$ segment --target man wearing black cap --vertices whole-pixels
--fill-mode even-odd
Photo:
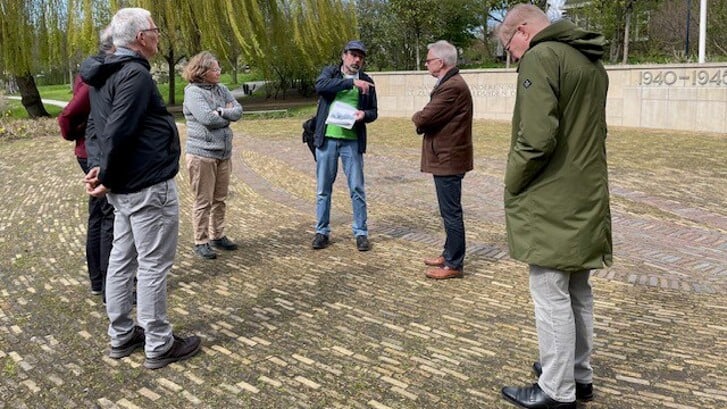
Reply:
[[[347,179],[353,210],[352,232],[356,238],[356,246],[359,251],[368,251],[370,248],[367,225],[367,210],[363,169],[363,154],[366,149],[366,124],[377,119],[377,101],[373,80],[361,70],[367,53],[364,44],[358,40],[348,41],[343,51],[341,65],[326,66],[316,80],[315,89],[319,96],[314,141],[316,148],[316,167],[317,187],[316,216],[317,220],[315,237],[312,244],[313,249],[322,249],[329,246],[331,197],[333,184],[337,174],[339,156]]]

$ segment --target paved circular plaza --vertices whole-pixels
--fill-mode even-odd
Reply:
[[[422,259],[439,253],[444,238],[431,178],[419,172],[419,149],[376,138],[404,120],[381,118],[370,127],[371,140],[365,166],[372,251],[357,252],[352,234],[350,201],[342,174],[334,187],[331,247],[312,251],[315,189],[314,161],[300,140],[300,119],[252,120],[238,124],[226,233],[242,246],[238,251],[222,253],[216,260],[203,260],[193,255],[191,237],[191,200],[185,171],[179,173],[181,220],[177,258],[169,280],[169,316],[178,334],[201,334],[205,346],[198,356],[157,371],[144,370],[141,351],[119,361],[107,358],[107,319],[100,297],[90,295],[84,253],[86,202],[71,145],[55,134],[0,143],[0,408],[465,408],[510,408],[498,392],[503,385],[522,385],[536,381],[529,368],[538,355],[526,266],[508,258],[502,203],[503,156],[476,156],[475,170],[465,177],[463,190],[468,246],[464,279],[436,282],[425,279]],[[582,408],[727,408],[727,225],[725,178],[706,178],[702,187],[694,183],[689,163],[682,166],[686,178],[674,173],[666,186],[657,176],[677,159],[654,165],[652,173],[616,166],[611,171],[615,265],[595,273],[592,279],[595,296],[595,400]],[[707,200],[697,192],[710,190],[717,199]],[[725,138],[711,142],[725,149]],[[712,174],[727,176],[724,166]]]

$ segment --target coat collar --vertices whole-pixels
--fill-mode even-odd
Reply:
[[[460,73],[458,67],[454,67],[448,71],[442,79],[438,81],[438,82],[432,91],[433,94],[440,86],[454,76]]]

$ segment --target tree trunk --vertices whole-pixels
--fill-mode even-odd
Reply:
[[[175,65],[174,50],[172,46],[170,45],[169,51],[165,57],[168,65],[169,88],[168,95],[168,105],[175,105]]]
[[[238,65],[237,63],[239,55],[238,49],[234,48],[231,50],[231,54],[232,54],[228,60],[230,62],[231,70],[231,75],[232,83],[234,84],[238,84]]]
[[[32,74],[27,73],[21,76],[17,75],[15,77],[21,96],[21,102],[31,118],[50,117],[43,104]]]
[[[624,35],[622,64],[626,64],[627,62],[629,50],[630,32],[631,22],[633,11],[633,0],[628,5],[626,10],[625,19]]]
[[[614,33],[611,42],[609,61],[611,64],[615,64],[618,62],[618,58],[621,53],[621,49],[622,43],[621,41],[622,37],[621,32],[617,30]]]
[[[420,34],[417,32],[415,36],[415,70],[419,72],[422,68],[421,67],[420,46]]]

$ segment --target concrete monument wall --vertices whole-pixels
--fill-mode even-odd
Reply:
[[[607,108],[608,125],[727,133],[727,63],[711,63],[704,64],[642,65],[606,66],[610,80]],[[380,116],[397,117],[409,117],[428,102],[430,92],[436,80],[425,71],[413,72],[370,72],[376,84]],[[469,85],[473,96],[475,119],[511,120],[515,98],[517,74],[514,69],[489,69],[485,70],[462,70],[462,75]]]

